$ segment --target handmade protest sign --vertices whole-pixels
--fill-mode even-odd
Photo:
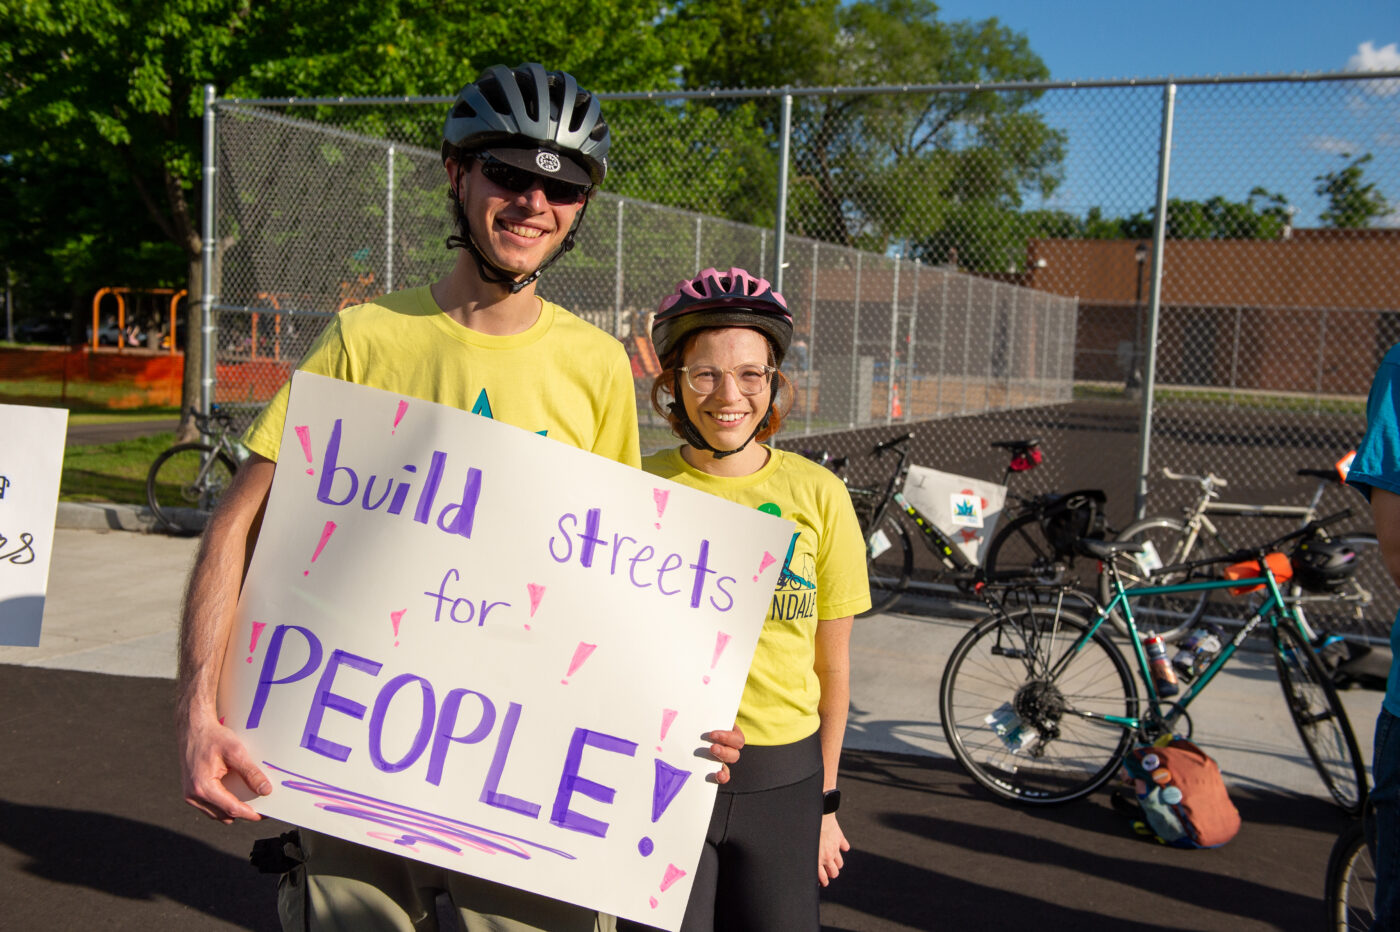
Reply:
[[[378,848],[673,930],[679,925],[713,805],[715,763],[701,734],[732,726],[753,651],[792,535],[793,523],[697,492],[534,434],[463,411],[301,372],[294,379],[277,471],[223,667],[219,714],[239,733],[275,784],[272,794],[253,802],[262,813]]]
[[[67,409],[0,404],[0,609],[0,645],[38,646],[53,544],[56,511],[66,433]]]

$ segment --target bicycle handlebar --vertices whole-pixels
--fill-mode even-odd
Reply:
[[[890,449],[913,439],[914,435],[912,432],[903,435],[895,437],[876,443],[872,449],[872,454],[879,457],[886,449]]]
[[[1244,548],[1223,556],[1219,556],[1165,566],[1149,571],[1148,576],[1159,575],[1174,572],[1188,571],[1205,566],[1226,563],[1239,562],[1252,559],[1260,559],[1263,566],[1262,556],[1276,549],[1282,544],[1314,533],[1321,528],[1353,516],[1351,509],[1347,508],[1324,517],[1312,520],[1302,527],[1262,545],[1251,548]]]
[[[1225,488],[1228,484],[1224,478],[1208,473],[1205,477],[1175,472],[1169,468],[1163,467],[1162,472],[1165,478],[1175,481],[1189,481],[1197,483],[1208,490],[1212,488]]]

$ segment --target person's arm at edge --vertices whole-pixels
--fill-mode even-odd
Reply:
[[[232,484],[206,526],[186,591],[181,627],[176,692],[176,729],[181,761],[183,795],[187,802],[210,817],[227,824],[238,818],[256,821],[262,817],[223,786],[222,778],[232,771],[260,796],[271,792],[271,783],[233,732],[218,721],[216,701],[225,647],[233,625],[241,587],[270,488],[275,462],[255,453],[235,474]]]
[[[820,685],[818,711],[820,722],[818,730],[823,762],[823,791],[836,788],[849,707],[850,687],[849,645],[853,622],[853,615],[835,619],[819,619],[815,643],[816,651],[814,668]],[[837,877],[844,864],[842,854],[851,849],[840,827],[835,813],[823,815],[819,848],[818,879],[823,887]]]
[[[1370,492],[1370,502],[1375,530],[1379,545],[1383,562],[1391,578],[1400,586],[1400,495],[1378,487],[1371,487]]]

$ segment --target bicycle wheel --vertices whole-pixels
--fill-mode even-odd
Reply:
[[[1000,572],[1013,572],[1051,577],[1055,575],[1054,567],[1057,562],[1054,551],[1044,534],[1038,517],[1033,514],[1023,514],[1003,526],[994,536],[988,545],[983,565],[989,575]]]
[[[1310,757],[1332,796],[1345,811],[1353,815],[1360,812],[1367,792],[1367,779],[1358,745],[1346,714],[1329,679],[1322,670],[1314,651],[1300,636],[1290,621],[1284,620],[1274,630],[1275,661],[1288,708]]]
[[[148,472],[146,487],[148,505],[162,528],[178,532],[198,531],[228,487],[237,468],[232,458],[210,445],[201,443],[176,444],[158,456]]]
[[[1358,819],[1348,824],[1334,844],[1328,861],[1325,895],[1327,914],[1327,928],[1341,932],[1363,932],[1372,928],[1374,921],[1374,900],[1376,879],[1373,852],[1373,841],[1368,842],[1367,834],[1371,827],[1366,819]]]
[[[1133,738],[1131,730],[1102,720],[1102,715],[1136,716],[1138,705],[1137,685],[1123,656],[1101,631],[1096,633],[1076,651],[1075,646],[1088,629],[1086,621],[1075,615],[1039,605],[980,622],[962,639],[951,654],[940,686],[940,714],[943,731],[958,762],[977,782],[997,796],[1020,803],[1038,805],[1062,803],[1086,796],[1109,780],[1121,764]]]
[[[1125,587],[1172,585],[1186,581],[1187,574],[1183,572],[1148,576],[1148,569],[1217,555],[1218,547],[1214,539],[1207,536],[1198,536],[1191,550],[1186,552],[1186,533],[1183,523],[1175,518],[1157,517],[1136,522],[1123,530],[1115,540],[1149,544],[1151,549],[1143,554],[1123,553],[1113,557]],[[1148,596],[1132,599],[1132,613],[1139,629],[1154,631],[1170,642],[1186,633],[1203,614],[1207,603],[1208,590],[1171,595]],[[1110,574],[1101,568],[1098,580],[1100,602],[1106,604],[1114,597]],[[1129,633],[1122,613],[1115,609],[1109,617],[1116,631],[1124,637]],[[1151,562],[1151,555],[1156,555],[1156,562]]]
[[[872,605],[860,618],[885,611],[892,607],[907,588],[913,567],[913,546],[906,529],[892,503],[878,528],[870,527],[881,497],[870,490],[852,488],[850,492],[867,548],[867,567]]]

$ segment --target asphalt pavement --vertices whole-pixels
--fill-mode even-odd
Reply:
[[[1086,801],[1040,810],[998,802],[976,786],[949,755],[938,720],[937,689],[945,658],[968,627],[968,615],[947,603],[926,602],[857,622],[852,647],[852,705],[842,770],[842,825],[853,846],[842,875],[823,893],[822,924],[828,930],[982,929],[1028,925],[1037,929],[1312,929],[1321,925],[1323,877],[1331,844],[1345,822],[1313,770],[1287,714],[1272,666],[1262,653],[1242,652],[1194,709],[1194,739],[1219,760],[1245,826],[1224,849],[1184,852],[1135,837],[1102,791]],[[198,541],[139,532],[150,525],[135,508],[70,506],[60,509],[42,637],[37,648],[0,647],[0,929],[79,928],[275,929],[274,879],[255,873],[245,861],[253,839],[283,830],[273,823],[221,827],[181,801],[172,729],[172,683],[180,596]],[[1381,694],[1351,690],[1342,696],[1367,758]]]

